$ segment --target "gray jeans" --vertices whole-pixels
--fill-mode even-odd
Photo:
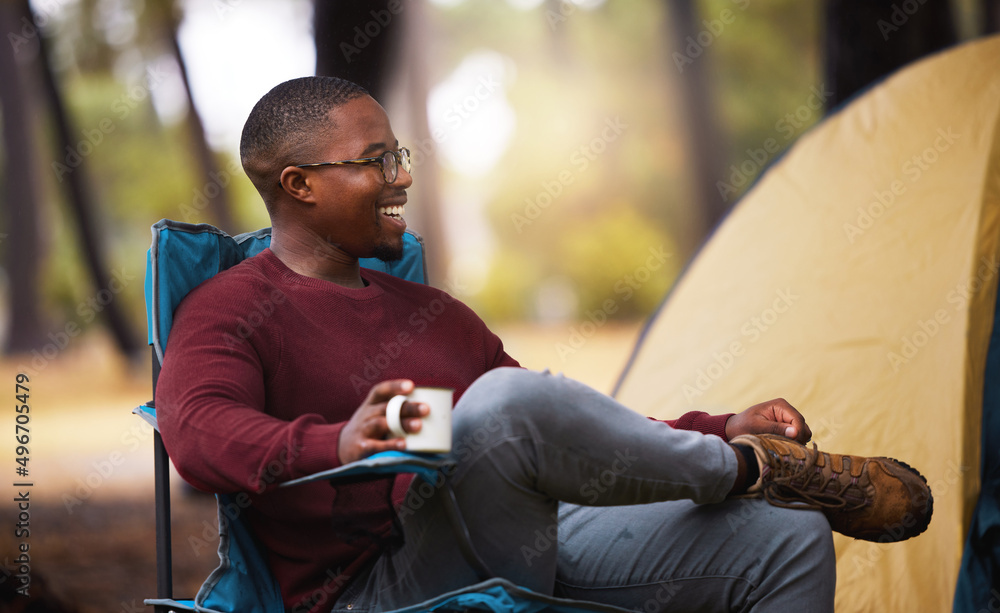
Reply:
[[[540,593],[610,604],[636,611],[833,611],[835,562],[831,531],[825,517],[819,512],[778,508],[756,499],[724,500],[735,479],[737,463],[731,448],[718,437],[678,430],[635,413],[595,390],[562,376],[508,368],[488,372],[466,391],[453,413],[455,468],[448,477],[477,552],[495,574]],[[444,510],[445,489],[416,479],[399,511],[406,544],[383,555],[340,596],[333,611],[391,611],[479,581],[461,554]]]

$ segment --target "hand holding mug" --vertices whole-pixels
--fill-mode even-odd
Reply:
[[[407,447],[403,438],[393,438],[387,427],[386,412],[386,404],[393,396],[408,394],[414,390],[414,384],[411,380],[398,379],[379,382],[373,386],[365,400],[355,412],[341,430],[337,448],[338,458],[342,465],[362,459],[375,453],[392,450],[403,450]],[[422,420],[429,412],[426,406],[410,403],[404,407],[401,413],[401,421],[410,426],[410,421],[416,419]]]
[[[416,387],[408,394],[397,394],[388,401],[386,408],[386,418],[391,436],[404,438],[406,442],[405,447],[407,451],[446,453],[451,450],[452,437],[451,426],[451,415],[454,390],[450,388],[432,387]],[[430,408],[429,414],[421,418],[421,428],[416,432],[405,431],[402,423],[401,412],[405,402],[424,404]]]

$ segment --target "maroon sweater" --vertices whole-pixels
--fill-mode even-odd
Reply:
[[[340,525],[384,534],[390,521],[389,495],[399,505],[410,481],[409,476],[333,488],[322,482],[275,490],[281,482],[340,466],[337,450],[341,429],[376,382],[407,377],[419,385],[454,387],[456,401],[474,380],[490,369],[519,364],[505,353],[501,342],[469,308],[440,290],[362,269],[367,288],[351,289],[293,273],[268,249],[200,285],[178,306],[157,388],[156,406],[163,440],[179,473],[196,488],[219,493],[239,493],[243,516],[264,548],[288,609],[300,607],[308,595],[323,587],[328,597],[313,610],[328,609],[345,583],[378,550],[368,541],[346,539],[335,534],[331,513]],[[725,415],[715,417],[694,411],[669,424],[724,437]]]

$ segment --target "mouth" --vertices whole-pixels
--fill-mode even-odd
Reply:
[[[402,217],[405,212],[403,204],[396,206],[378,207],[377,212],[381,215],[389,217],[396,220],[402,220]]]

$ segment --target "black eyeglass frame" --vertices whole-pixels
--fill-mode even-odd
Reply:
[[[393,184],[398,177],[398,170],[401,166],[405,171],[409,173],[412,166],[410,156],[410,152],[407,148],[403,147],[396,151],[389,150],[379,156],[338,161],[334,162],[311,163],[296,165],[293,167],[300,168],[310,168],[326,166],[345,165],[353,164],[364,165],[377,163],[387,184]],[[390,155],[396,163],[392,164],[393,176],[389,177],[387,160]]]

